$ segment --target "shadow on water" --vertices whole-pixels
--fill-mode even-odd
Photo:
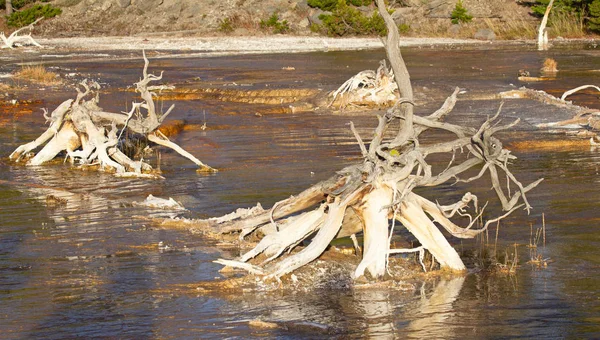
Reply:
[[[149,194],[177,199],[189,209],[187,216],[216,216],[261,202],[265,206],[296,193],[358,159],[360,153],[347,123],[352,120],[365,138],[377,123],[373,112],[352,115],[332,114],[328,110],[291,114],[260,114],[265,106],[204,99],[177,102],[170,119],[181,119],[191,126],[207,125],[207,130],[189,129],[174,137],[180,145],[221,172],[210,175],[196,174],[191,163],[167,151],[161,157],[165,180],[116,179],[108,174],[84,172],[61,165],[33,168],[9,163],[6,158],[15,147],[38,136],[44,121],[38,108],[55,106],[75,91],[39,91],[19,94],[43,99],[31,113],[2,119],[0,127],[0,283],[0,329],[9,338],[124,337],[129,338],[247,338],[270,337],[303,338],[360,337],[392,338],[525,338],[600,337],[600,305],[598,297],[600,258],[598,170],[600,154],[586,147],[545,150],[513,150],[519,161],[513,167],[515,175],[526,184],[542,176],[546,180],[528,196],[535,209],[530,216],[520,211],[501,223],[499,248],[528,243],[530,226],[541,227],[541,214],[545,213],[548,241],[544,252],[555,261],[542,271],[525,265],[527,249],[520,245],[521,267],[513,277],[472,273],[465,277],[419,283],[415,292],[381,289],[282,294],[276,298],[256,292],[240,292],[238,299],[152,293],[163,286],[217,279],[219,266],[211,262],[223,255],[213,241],[181,231],[158,229],[138,217],[169,213],[132,207],[132,202],[142,200]],[[519,69],[538,70],[547,55],[557,59],[560,70],[556,79],[527,85],[556,94],[582,84],[593,83],[600,65],[600,54],[594,49],[559,49],[546,53],[515,47],[500,49],[406,49],[405,55],[416,91],[421,92],[419,114],[434,110],[456,85],[467,91],[448,120],[475,126],[497,110],[499,103],[491,94],[521,86],[516,78]],[[243,56],[212,58],[182,58],[151,60],[151,72],[165,70],[164,81],[189,86],[247,89],[284,88],[318,88],[329,91],[362,69],[376,68],[384,51],[310,53],[281,56]],[[85,78],[101,79],[104,89],[99,104],[107,110],[122,111],[133,101],[132,93],[122,90],[140,78],[141,60],[113,59],[90,62],[74,57],[68,61],[46,61],[61,74],[76,73],[72,82]],[[502,114],[505,120],[522,118],[517,129],[501,134],[504,141],[565,138],[536,130],[534,124],[568,118],[564,112],[527,100],[507,100]],[[494,198],[486,180],[469,185],[447,186],[421,192],[428,198],[451,202],[470,189],[484,200]],[[326,332],[314,327],[257,329],[247,325],[253,319],[281,322],[302,321],[328,326]],[[571,98],[576,102],[596,106],[597,96],[587,91]],[[48,195],[64,198],[67,204],[49,204]],[[477,247],[477,241],[466,241],[456,247]],[[15,65],[5,64],[1,71],[10,70]]]

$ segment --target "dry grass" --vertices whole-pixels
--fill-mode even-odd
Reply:
[[[58,74],[47,70],[43,66],[39,65],[32,66],[23,66],[20,70],[16,72],[15,77],[40,84],[47,85],[57,85],[61,83],[60,78]]]
[[[422,24],[410,31],[408,35],[416,36],[435,37],[472,38],[479,29],[484,28],[489,28],[495,33],[497,39],[505,40],[528,39],[535,39],[537,32],[537,22],[518,19],[497,20],[497,19],[486,18],[482,20],[474,20],[468,24],[464,24],[460,25],[458,31],[453,31],[450,29],[452,25],[449,20],[433,19],[428,20],[426,24]]]
[[[512,40],[521,39],[534,39],[537,33],[536,30],[536,22],[530,21],[511,19],[500,22],[496,20],[492,20],[487,17],[484,21],[486,25],[489,29],[493,30],[496,35],[498,39]]]
[[[555,74],[558,72],[557,63],[554,59],[550,58],[546,58],[541,69],[541,72],[545,74]]]
[[[586,36],[584,22],[584,18],[581,14],[571,13],[564,11],[552,11],[549,19],[550,25],[550,32],[553,37],[573,38],[582,38]]]

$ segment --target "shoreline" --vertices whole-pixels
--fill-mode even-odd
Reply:
[[[52,38],[41,38],[37,40],[42,46],[59,50],[114,51],[146,50],[167,51],[184,51],[214,55],[264,54],[279,53],[294,53],[324,51],[343,51],[377,49],[384,48],[381,38],[340,38],[301,36],[285,36],[215,37],[185,37],[128,36],[126,37],[88,37]],[[469,39],[435,38],[401,38],[400,47],[419,46],[448,46],[481,45],[491,44],[488,41]]]

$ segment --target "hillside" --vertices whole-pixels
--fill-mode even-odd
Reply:
[[[154,33],[170,32],[169,35],[232,35],[236,36],[270,34],[269,30],[260,29],[260,20],[266,20],[275,12],[280,20],[286,20],[289,25],[288,34],[305,35],[317,34],[310,31],[311,25],[320,23],[319,16],[323,11],[307,6],[307,0],[52,0],[52,4],[61,8],[63,12],[59,17],[46,20],[36,29],[37,34],[49,37],[66,36],[107,36],[148,35]],[[451,27],[450,15],[456,3],[454,0],[397,0],[391,2],[395,9],[394,17],[399,24],[405,24],[405,35],[420,36],[453,36],[465,38],[471,37],[477,28],[494,26],[496,30],[515,23],[535,27],[535,19],[529,13],[529,9],[512,0],[464,0],[463,4],[474,18],[473,22],[463,27]],[[367,16],[375,10],[373,6],[359,7],[359,10]]]

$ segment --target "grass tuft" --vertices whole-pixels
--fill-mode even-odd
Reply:
[[[535,39],[537,35],[537,22],[521,20],[511,19],[501,22],[494,21],[487,18],[483,20],[488,27],[488,28],[494,31],[494,32],[499,39],[511,40],[524,39]]]
[[[46,70],[44,66],[40,65],[35,65],[33,66],[23,66],[20,70],[16,72],[15,77],[37,83],[45,85],[56,85],[61,83],[61,81],[58,74],[50,71]]]

